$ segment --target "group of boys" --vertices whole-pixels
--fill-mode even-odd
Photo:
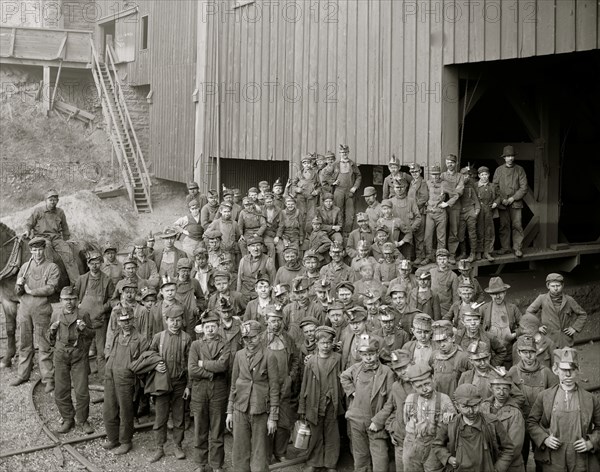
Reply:
[[[78,423],[89,435],[89,347],[95,345],[98,370],[105,382],[104,417],[107,439],[103,447],[121,455],[132,449],[134,417],[155,405],[154,450],[148,461],[156,462],[164,458],[168,423],[171,416],[175,458],[186,458],[182,443],[189,418],[194,422],[194,459],[200,472],[224,470],[224,433],[233,434],[232,460],[234,471],[266,471],[271,461],[285,461],[293,428],[298,420],[310,428],[306,471],[336,470],[341,442],[348,438],[356,471],[387,471],[393,457],[397,471],[434,471],[449,467],[463,471],[523,471],[532,445],[538,471],[589,470],[600,444],[600,401],[578,386],[578,352],[572,348],[574,335],[583,329],[587,314],[573,298],[563,293],[564,281],[560,274],[547,275],[547,293],[536,298],[524,315],[504,298],[510,286],[494,276],[484,291],[472,273],[469,257],[458,261],[459,276],[449,268],[454,254],[438,243],[434,266],[413,269],[408,251],[420,212],[399,179],[387,183],[397,193],[372,227],[374,212],[357,215],[358,229],[346,232],[344,223],[331,225],[332,233],[302,252],[300,245],[284,244],[281,261],[276,261],[265,233],[244,233],[244,255],[235,265],[235,247],[223,245],[221,235],[206,231],[190,256],[174,246],[179,233],[168,228],[160,235],[165,246],[157,251],[146,239],[135,241],[133,252],[120,264],[114,243],[88,254],[89,272],[61,291],[61,311],[46,327],[36,324],[35,333],[42,338],[39,361],[47,392],[53,391],[63,422],[58,432],[67,433]],[[30,240],[34,263],[22,266],[15,290],[41,314],[57,284],[55,265],[44,260],[44,238]],[[32,367],[33,353],[22,350],[17,385],[27,380]],[[272,212],[267,191],[265,209],[253,198],[250,213]],[[334,193],[339,181],[350,182],[325,166]],[[345,214],[356,187],[343,191]],[[308,193],[302,203],[302,213],[313,211]],[[76,410],[71,399],[71,385],[75,393]],[[313,218],[313,231],[321,231]],[[215,212],[211,225],[221,217]],[[349,164],[343,172],[354,172]]]

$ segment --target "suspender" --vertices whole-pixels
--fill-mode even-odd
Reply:
[[[159,347],[159,354],[162,358],[163,352],[163,347],[166,334],[166,331],[162,331],[161,333]]]

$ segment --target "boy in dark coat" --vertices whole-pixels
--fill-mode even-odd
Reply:
[[[318,468],[324,468],[329,472],[335,471],[340,449],[340,440],[337,419],[343,408],[341,402],[341,390],[338,379],[341,371],[341,355],[333,351],[334,340],[336,333],[332,327],[322,326],[316,329],[317,353],[309,358],[304,369],[304,373],[299,402],[298,415],[309,423],[311,430],[306,472],[313,472]]]

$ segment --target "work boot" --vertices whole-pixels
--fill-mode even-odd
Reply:
[[[64,419],[64,420],[61,426],[57,431],[57,433],[62,434],[64,434],[68,432],[73,428],[75,424],[73,419]]]
[[[88,421],[84,421],[81,425],[81,429],[82,429],[84,433],[89,435],[94,433],[95,430],[94,429],[90,424]]]
[[[10,383],[9,385],[12,386],[18,386],[20,385],[28,382],[28,379],[17,378],[11,382]]]
[[[148,461],[150,463],[154,463],[159,461],[165,455],[164,452],[164,447],[162,446],[158,446],[153,454]]]
[[[489,253],[485,253],[484,252],[483,257],[488,260],[486,261],[493,262],[495,261],[495,258]]]
[[[113,453],[116,455],[123,455],[129,452],[132,448],[132,444],[130,443],[125,443],[127,444],[122,444],[116,449],[115,449]]]
[[[519,258],[523,257],[523,253],[520,249],[516,249],[515,251],[515,255],[518,259]]]
[[[50,393],[54,391],[55,387],[54,382],[47,382],[45,385],[44,393]]]
[[[7,350],[1,362],[0,360],[0,368],[8,368],[12,366],[12,359],[16,352],[16,348],[15,333],[7,333]]]
[[[180,444],[179,445],[175,445],[174,452],[176,459],[181,460],[185,459],[186,457],[185,453],[182,448]]]
[[[111,450],[116,448],[120,446],[120,443],[117,441],[111,441],[107,440],[103,443],[102,444],[102,448],[104,448],[106,450]]]

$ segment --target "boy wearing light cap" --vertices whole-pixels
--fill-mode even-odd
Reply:
[[[194,461],[205,469],[209,464],[214,472],[222,472],[225,457],[224,444],[225,422],[228,394],[228,387],[227,376],[231,354],[229,344],[219,334],[220,317],[214,312],[205,312],[200,321],[199,330],[202,337],[192,342],[189,353],[188,364],[188,373],[192,384],[190,409],[194,417]]]
[[[517,340],[515,347],[516,350],[515,359],[519,359],[517,364],[511,367],[507,375],[519,388],[526,398],[526,402],[524,410],[524,418],[528,417],[530,410],[538,396],[541,392],[558,384],[558,379],[551,369],[541,364],[536,356],[537,346],[534,337],[527,335],[522,335]],[[524,438],[522,453],[524,463],[527,464],[531,445],[535,451],[536,446],[532,441],[527,431]],[[542,468],[542,464],[536,462],[536,470],[541,472]]]
[[[424,471],[431,472],[439,470],[441,464],[435,455],[431,455],[431,446],[438,428],[442,424],[448,424],[456,412],[449,395],[435,391],[431,368],[425,364],[416,363],[407,369],[407,377],[416,392],[408,395],[404,405],[403,413],[406,432],[403,448],[403,464],[406,471],[417,472]]]
[[[86,434],[90,434],[94,431],[88,421],[90,397],[88,387],[88,371],[89,367],[88,352],[89,346],[95,334],[89,314],[85,311],[77,308],[78,293],[71,286],[63,287],[60,295],[61,303],[61,310],[54,322],[49,327],[48,338],[50,345],[54,347],[53,361],[55,370],[54,375],[56,405],[63,420],[62,425],[57,432],[63,434],[71,430],[75,425],[75,419]],[[71,394],[71,386],[73,386],[76,402],[74,409]],[[97,262],[98,270],[100,254],[98,254]],[[103,352],[103,345],[97,349]]]
[[[164,448],[167,438],[167,423],[171,412],[173,424],[173,441],[175,445],[175,457],[179,460],[185,459],[185,454],[182,448],[182,442],[184,438],[185,422],[184,414],[185,408],[185,402],[190,396],[191,381],[188,377],[188,358],[192,339],[190,335],[184,331],[184,308],[180,305],[173,305],[170,309],[164,310],[162,314],[166,324],[166,330],[158,332],[154,336],[149,350],[158,353],[163,359],[154,369],[160,373],[168,373],[172,388],[171,392],[161,395],[155,396],[156,415],[153,429],[156,447],[154,454],[150,457],[149,462],[153,463],[158,461],[165,455]],[[162,292],[174,286],[163,282]]]
[[[494,262],[495,258],[492,255],[495,240],[494,215],[499,213],[497,209],[502,199],[498,195],[498,191],[497,186],[489,181],[490,175],[489,167],[481,166],[478,170],[479,179],[476,186],[477,193],[481,206],[481,210],[477,219],[477,247],[478,259],[482,256],[490,262]]]
[[[382,215],[380,203],[377,200],[377,191],[374,187],[370,186],[365,188],[363,192],[363,196],[367,205],[365,212],[368,217],[369,222],[369,226],[374,230],[377,226],[377,221]]]
[[[490,381],[492,396],[482,400],[481,407],[481,412],[489,414],[495,415],[504,427],[512,441],[515,448],[512,461],[508,471],[513,472],[525,472],[525,467],[521,452],[523,445],[525,433],[525,420],[518,404],[510,394],[513,384],[509,377],[504,378],[495,378]]]
[[[550,472],[595,471],[600,469],[596,451],[600,444],[600,399],[583,388],[578,381],[580,376],[578,353],[575,349],[568,348],[554,350],[554,362],[552,370],[558,376],[559,384],[540,393],[533,406],[527,420],[527,429],[537,448],[534,453],[535,460],[542,462],[542,472]]]
[[[269,468],[269,435],[275,435],[279,414],[280,389],[277,360],[261,342],[260,336],[261,326],[257,321],[252,320],[242,323],[241,332],[245,347],[236,353],[233,365],[232,380],[227,409],[226,426],[233,434],[232,461],[234,470],[245,471],[263,471]]]
[[[517,333],[518,336],[525,335],[532,336],[536,344],[536,357],[540,364],[551,370],[553,363],[553,352],[557,346],[548,336],[541,333],[539,329],[543,329],[541,326],[540,321],[536,316],[526,313],[520,318]],[[519,359],[516,342],[513,346],[513,359]]]
[[[572,297],[563,293],[564,285],[564,280],[563,276],[557,273],[551,273],[546,277],[547,294],[539,295],[527,309],[526,313],[536,315],[540,320],[545,329],[541,332],[548,335],[555,342],[558,347],[573,346],[574,342],[573,336],[584,328],[587,318],[587,313]]]
[[[397,277],[390,281],[390,286],[395,284],[399,284],[405,286],[406,291],[408,295],[413,289],[417,287],[417,281],[416,276],[412,273],[412,269],[413,265],[408,259],[403,259],[397,262]]]
[[[471,368],[467,354],[458,346],[454,343],[454,333],[452,324],[446,320],[440,320],[434,322],[432,326],[433,330],[433,341],[435,348],[430,358],[429,363],[433,370],[433,378],[435,389],[447,395],[452,396],[458,384],[460,376]]]
[[[363,359],[358,363],[352,365],[341,374],[340,381],[347,398],[347,406],[346,416],[351,433],[352,449],[355,471],[365,470],[382,471],[388,471],[388,449],[387,440],[388,436],[381,423],[377,424],[373,420],[386,403],[391,393],[394,380],[392,370],[379,362],[379,353],[381,346],[380,340],[364,333],[359,336],[358,351]]]
[[[435,439],[432,445],[432,452],[444,466],[450,466],[463,472],[480,472],[484,471],[507,472],[514,457],[515,446],[501,422],[494,415],[489,415],[480,411],[481,397],[476,386],[466,384],[458,386],[454,394],[454,400],[458,413],[447,425],[442,423],[438,428]]]
[[[372,418],[372,422],[379,428],[385,428],[395,449],[395,468],[396,472],[404,472],[403,461],[403,449],[405,434],[405,426],[403,413],[405,401],[409,394],[414,393],[414,390],[407,376],[408,368],[412,365],[411,354],[407,351],[398,349],[391,352],[389,367],[393,370],[395,379],[392,388],[391,393],[382,409]]]
[[[346,246],[347,253],[350,258],[354,258],[359,252],[358,245],[364,242],[370,248],[374,241],[374,226],[372,229],[369,222],[369,216],[365,213],[357,213],[356,219],[358,227],[349,234]]]
[[[248,302],[243,319],[244,321],[255,320],[259,322],[263,328],[266,328],[266,315],[275,303],[271,296],[271,286],[268,275],[260,271],[256,274],[255,291],[258,297]]]
[[[429,365],[430,358],[433,352],[432,337],[432,320],[429,315],[422,313],[416,313],[413,318],[411,331],[415,339],[406,343],[402,348],[412,353],[414,364]]]
[[[75,292],[78,295],[79,307],[82,311],[89,313],[91,324],[87,326],[95,331],[94,339],[90,342],[95,345],[96,351],[96,365],[98,373],[102,378],[105,364],[104,351],[106,339],[106,332],[110,315],[112,308],[110,302],[111,297],[114,292],[114,285],[110,277],[105,274],[101,271],[102,255],[98,252],[92,251],[87,254],[87,260],[89,271],[79,277],[74,286]]]
[[[423,268],[418,268],[415,274],[417,282],[417,287],[413,288],[408,294],[408,305],[413,310],[422,312],[427,314],[434,320],[439,320],[442,318],[439,298],[431,289],[431,273]]]
[[[298,415],[302,419],[307,421],[311,428],[311,436],[309,446],[306,472],[313,472],[319,468],[323,468],[328,472],[335,472],[340,450],[340,441],[338,425],[338,415],[343,411],[342,400],[342,390],[338,381],[341,371],[341,355],[333,350],[336,331],[332,327],[320,326],[315,330],[316,346],[316,351],[305,363],[303,378],[299,399]]]

